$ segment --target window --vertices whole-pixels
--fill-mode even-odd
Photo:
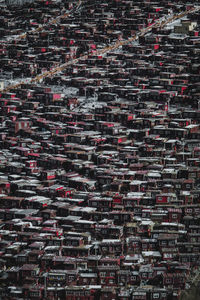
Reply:
[[[181,184],[176,184],[176,188],[179,189],[181,189]]]
[[[75,296],[80,296],[80,291],[76,291],[74,292]]]
[[[30,296],[35,297],[39,297],[39,292],[37,291],[33,292],[30,292]]]
[[[136,276],[131,276],[131,280],[135,281],[136,280]]]
[[[73,281],[74,280],[74,276],[69,276],[68,279],[69,281]]]
[[[171,253],[164,253],[164,258],[172,258],[173,257]]]
[[[142,273],[142,278],[146,278],[147,277],[147,273]]]
[[[86,269],[87,265],[85,264],[78,264],[78,268],[85,269]]]
[[[196,176],[196,173],[192,172],[194,173],[190,173],[190,177],[193,178],[197,177]]]
[[[164,246],[168,245],[166,244],[168,243],[164,240],[165,241],[161,241],[161,245]]]
[[[23,262],[25,262],[26,261],[26,257],[24,256],[20,256],[22,257],[18,257],[18,261]]]
[[[71,295],[72,293],[72,291],[66,291],[66,295]]]
[[[176,241],[172,240],[168,242],[169,247],[170,246],[174,246],[175,242]]]
[[[183,257],[182,260],[182,262],[188,262],[188,261],[187,257]]]

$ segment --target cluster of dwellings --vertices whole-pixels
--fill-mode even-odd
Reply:
[[[74,3],[47,0],[35,2],[20,8],[13,8],[0,4],[0,33],[2,40],[0,44],[0,67],[3,74],[10,72],[14,80],[23,80],[21,87],[0,92],[0,298],[14,300],[26,299],[107,300],[117,299],[126,300],[178,300],[182,290],[189,287],[199,267],[200,257],[200,60],[200,12],[190,13],[179,22],[162,28],[158,26],[146,35],[140,36],[137,40],[100,56],[95,51],[119,40],[127,38],[167,15],[190,9],[195,4],[188,1],[113,1],[85,1],[77,8]],[[26,77],[33,77],[83,54],[88,53],[87,59],[82,58],[58,74],[46,78],[39,84],[26,82]],[[74,10],[70,17],[52,21],[67,10]],[[25,39],[17,37],[27,31]]]

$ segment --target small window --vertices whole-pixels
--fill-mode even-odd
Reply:
[[[131,280],[135,281],[136,280],[136,276],[131,276]]]
[[[188,261],[187,257],[183,257],[182,260],[182,262],[188,262]]]
[[[176,219],[177,218],[177,214],[172,214],[172,219]]]
[[[195,178],[196,177],[196,173],[194,172],[192,173],[190,173],[190,177]]]
[[[147,273],[142,273],[142,278],[146,278],[147,277]]]
[[[176,184],[176,188],[179,189],[181,189],[181,184]]]
[[[168,245],[166,244],[168,243],[164,240],[165,241],[161,241],[161,245],[164,246]]]
[[[68,277],[69,281],[73,281],[74,280],[74,276],[70,276]]]
[[[66,291],[66,295],[71,295],[72,293],[72,291]]]
[[[174,246],[175,242],[173,241],[169,241],[168,245],[170,246]]]

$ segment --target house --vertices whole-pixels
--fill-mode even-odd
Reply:
[[[182,20],[180,25],[176,25],[174,28],[174,32],[178,34],[189,34],[192,30],[193,32],[196,26],[197,26],[197,22],[190,22],[192,21],[185,19],[187,20]]]
[[[121,243],[120,239],[103,239],[101,243],[100,244],[100,249],[101,253],[105,255],[111,253],[119,254],[123,252],[123,245]]]
[[[158,237],[158,243],[160,248],[167,247],[171,248],[175,247],[178,236],[177,234],[159,234]]]

